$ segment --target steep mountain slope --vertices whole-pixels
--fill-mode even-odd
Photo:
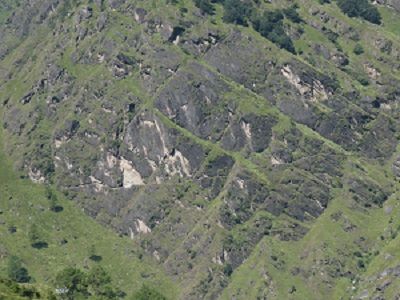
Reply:
[[[322,299],[387,293],[392,298],[397,292],[396,275],[384,288],[376,289],[388,276],[377,276],[383,269],[399,265],[394,252],[399,222],[396,218],[399,165],[397,155],[399,125],[397,108],[400,92],[400,21],[397,2],[378,3],[365,20],[343,13],[341,1],[330,3],[303,1],[297,6],[285,1],[260,2],[247,1],[239,17],[233,17],[235,1],[214,4],[207,1],[81,1],[23,1],[3,25],[0,37],[2,121],[6,151],[14,161],[14,169],[37,183],[51,183],[92,217],[130,239],[179,288],[171,287],[171,296],[183,299]]]
[[[85,270],[90,269],[97,265],[104,267],[110,275],[116,288],[129,295],[140,288],[143,283],[155,286],[167,296],[173,299],[179,294],[179,288],[172,283],[157,269],[157,265],[143,254],[138,246],[132,244],[128,238],[118,235],[87,217],[83,212],[60,193],[53,192],[56,196],[57,209],[51,210],[51,202],[47,199],[45,186],[34,184],[28,179],[20,178],[19,174],[13,173],[11,163],[1,150],[0,152],[0,288],[0,299],[19,299],[16,294],[9,296],[8,290],[16,292],[15,287],[8,287],[2,280],[9,270],[8,263],[9,257],[13,255],[20,258],[27,270],[32,282],[40,292],[42,299],[51,299],[49,291],[54,291],[55,275],[65,267],[76,266]],[[43,246],[31,246],[30,234],[33,226],[37,226],[39,239]],[[89,258],[95,254],[95,258]],[[1,138],[0,145],[3,146]]]

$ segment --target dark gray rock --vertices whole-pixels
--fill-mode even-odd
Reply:
[[[271,145],[271,154],[274,159],[278,160],[279,163],[291,163],[292,161],[292,154],[290,150],[284,145],[279,143],[275,143]]]
[[[241,125],[241,123],[236,120],[234,120],[228,128],[227,130],[221,139],[221,147],[224,149],[231,151],[240,151],[247,143],[246,139],[246,135]]]
[[[191,72],[178,70],[177,74],[169,81],[167,86],[160,92],[154,103],[155,107],[166,116],[172,120],[178,125],[190,131],[203,139],[216,139],[221,136],[221,131],[214,131],[217,125],[221,124],[221,119],[226,120],[228,116],[228,110],[223,111],[224,103],[221,98],[220,94],[228,90],[228,85],[220,79],[217,74],[201,65],[194,63],[189,64]]]
[[[100,32],[105,28],[107,20],[108,20],[108,14],[107,12],[103,12],[98,18],[96,22],[96,27],[98,31],[99,32]]]
[[[392,275],[398,277],[396,276],[400,276],[400,264],[398,267],[397,265],[394,269],[393,267]]]
[[[20,101],[23,104],[28,104],[31,100],[34,94],[35,94],[34,91],[30,90],[32,91],[29,91],[24,95]]]
[[[38,26],[43,23],[54,9],[59,4],[59,0],[45,0],[41,1],[35,1],[30,4],[26,2],[23,5],[23,9],[17,10],[13,15],[10,20],[11,25],[14,27],[15,34],[19,37],[23,37],[35,31]]]
[[[391,279],[386,279],[386,280],[381,283],[382,284],[377,284],[376,286],[376,290],[382,292],[391,285],[392,281]]]
[[[368,290],[364,290],[358,294],[356,299],[359,300],[367,299],[369,297],[369,293]]]
[[[300,123],[303,124],[307,125],[309,127],[314,128],[317,121],[317,116],[311,109],[306,106],[300,101],[293,101],[293,98],[289,99],[282,99],[282,100],[279,104],[279,109],[286,115],[287,115],[295,120]]]
[[[74,18],[76,23],[79,24],[80,24],[86,19],[88,19],[92,17],[92,8],[88,6],[84,5],[83,5],[80,10],[76,13]]]
[[[78,120],[74,120],[67,118],[64,123],[64,129],[66,134],[70,136],[76,134],[80,126],[80,124]]]
[[[95,5],[99,8],[102,8],[104,1],[105,0],[94,0]]]
[[[204,173],[208,176],[212,177],[219,176],[228,175],[228,174],[234,163],[234,159],[231,157],[227,155],[222,155],[224,156],[218,156],[210,161],[205,168]]]
[[[251,115],[243,117],[244,122],[250,125],[251,141],[251,145],[250,149],[256,152],[262,152],[268,147],[271,140],[272,134],[272,129],[276,122],[276,117],[272,116],[256,116],[252,113]]]
[[[392,165],[392,169],[395,176],[400,177],[400,154],[398,155],[396,155],[393,160]]]
[[[120,6],[126,2],[126,0],[108,0],[108,4],[110,8],[115,9],[116,9]]]
[[[393,8],[394,9],[398,12],[400,12],[400,1],[396,0],[379,0],[376,2],[380,5],[386,5]]]
[[[221,41],[209,50],[205,56],[205,60],[219,72],[250,89],[259,91],[265,83],[267,77],[274,64],[272,60],[270,59],[271,55],[269,51],[259,47],[251,37],[244,35],[238,30],[231,30],[229,36],[225,39]]]
[[[142,24],[145,19],[146,15],[147,15],[147,11],[145,9],[141,8],[136,8],[134,11],[134,15],[135,21],[138,25]]]

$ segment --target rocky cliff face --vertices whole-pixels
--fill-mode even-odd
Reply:
[[[303,253],[285,249],[306,241],[320,225],[329,228],[320,218],[328,207],[332,207],[330,223],[340,226],[340,233],[352,239],[360,235],[364,239],[344,250],[339,240],[330,244],[337,256],[350,257],[354,247],[362,247],[367,253],[380,246],[374,245],[375,236],[364,236],[363,225],[351,223],[352,213],[373,214],[394,192],[390,163],[398,145],[399,57],[400,42],[388,25],[399,16],[395,10],[384,8],[386,27],[373,25],[330,12],[339,10],[332,4],[323,6],[305,0],[300,11],[304,21],[299,25],[287,21],[285,27],[293,36],[299,54],[293,55],[277,47],[250,28],[225,24],[218,17],[201,14],[191,3],[168,4],[142,1],[47,1],[22,1],[21,6],[5,23],[0,32],[2,126],[6,129],[7,150],[15,160],[15,169],[22,170],[35,182],[54,184],[100,222],[128,236],[159,264],[162,270],[182,286],[181,299],[215,299],[219,296],[235,299],[250,297],[286,297],[289,283],[282,283],[281,274],[290,274],[290,294],[311,291],[316,300],[325,288],[340,286],[340,277],[352,280],[363,270],[348,258],[322,266],[320,260],[311,258],[312,253],[322,253],[328,245],[308,244]],[[247,268],[260,277],[236,287]],[[353,45],[355,40],[362,41],[366,54],[355,55],[347,44]],[[393,163],[394,176],[399,176],[398,158]],[[259,257],[263,264],[252,265],[250,257]],[[345,208],[330,203],[345,201]]]

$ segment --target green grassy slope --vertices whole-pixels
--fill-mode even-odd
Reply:
[[[374,282],[360,281],[363,276],[367,279],[389,267],[396,267],[400,261],[395,257],[400,239],[396,237],[400,222],[397,216],[400,211],[399,204],[398,183],[395,192],[385,203],[384,207],[370,210],[355,207],[348,191],[349,187],[344,179],[344,188],[335,190],[336,196],[324,212],[310,227],[310,231],[302,240],[295,242],[282,242],[270,237],[265,237],[258,245],[249,259],[233,274],[231,283],[219,299],[230,299],[234,295],[241,299],[256,299],[257,295],[264,294],[269,299],[349,299],[366,288],[371,291],[375,290]],[[387,299],[392,299],[396,295],[400,280],[394,278],[391,288],[384,292]],[[350,158],[348,164],[348,175],[357,173],[354,169],[355,162]],[[376,176],[388,167],[377,168],[377,166],[369,166]],[[390,260],[385,262],[385,257],[388,252],[394,257]],[[394,210],[390,213],[384,212],[390,207]],[[314,281],[309,281],[308,277],[314,277]],[[343,266],[347,266],[343,272]]]
[[[12,13],[15,8],[19,5],[19,0],[13,1],[8,0],[4,0],[0,2],[0,26],[4,24],[7,19]]]

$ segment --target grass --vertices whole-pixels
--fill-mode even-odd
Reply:
[[[398,38],[400,34],[400,21],[398,17],[398,13],[393,9],[386,7],[379,7],[379,12],[380,12],[382,16],[383,26],[387,29],[386,31],[390,33],[392,37],[396,38],[398,41]]]
[[[383,209],[375,208],[367,213],[354,209],[352,201],[346,191],[348,187],[334,191],[336,195],[322,215],[311,225],[309,233],[301,240],[297,242],[282,242],[273,237],[266,237],[258,244],[250,258],[244,262],[242,266],[233,273],[231,283],[219,299],[230,299],[233,294],[242,299],[254,299],[264,293],[270,299],[284,299],[289,296],[293,285],[296,290],[293,294],[294,299],[320,299],[324,297],[328,299],[337,299],[349,295],[347,289],[351,284],[352,278],[339,277],[329,280],[333,288],[328,289],[324,280],[329,269],[339,267],[334,261],[341,261],[353,272],[357,269],[356,260],[353,254],[357,251],[361,251],[365,259],[372,258],[371,264],[367,266],[367,273],[376,274],[377,271],[394,264],[393,262],[382,264],[382,257],[375,257],[367,253],[363,253],[355,242],[361,237],[365,238],[371,254],[376,248],[385,249],[387,242],[379,239],[385,229],[389,224],[389,217],[384,214]],[[395,239],[385,251],[395,255],[400,240]],[[355,230],[347,233],[343,231],[344,219],[357,226]],[[335,222],[331,218],[336,212],[341,212],[343,219]],[[301,270],[299,274],[295,274],[293,267],[297,267]],[[356,171],[348,167],[348,175]],[[394,199],[390,199],[387,204],[393,205]],[[314,277],[312,281],[308,281],[309,276]],[[373,228],[368,224],[376,224]],[[356,271],[362,274],[363,270]],[[312,276],[312,271],[317,273]]]
[[[10,17],[13,11],[17,6],[18,1],[3,0],[0,4],[0,26],[4,24],[6,20]]]

